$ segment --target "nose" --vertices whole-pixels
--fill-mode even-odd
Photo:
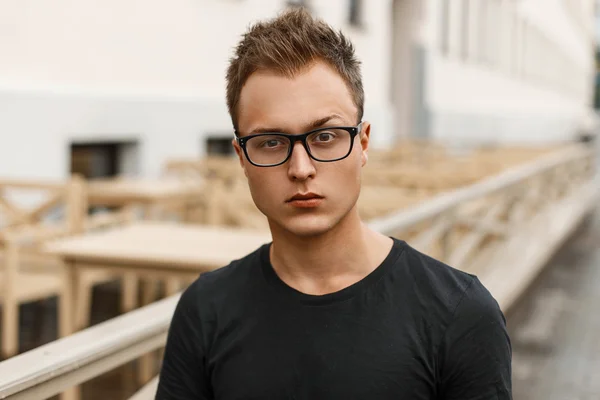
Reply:
[[[290,179],[303,181],[314,176],[316,171],[312,160],[301,142],[296,142],[293,147],[289,162],[288,173]]]

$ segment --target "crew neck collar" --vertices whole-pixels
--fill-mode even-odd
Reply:
[[[393,245],[390,251],[384,260],[375,269],[362,279],[351,285],[345,288],[335,292],[322,295],[313,295],[304,293],[297,290],[288,285],[278,276],[273,267],[270,260],[270,251],[271,243],[263,245],[260,251],[260,255],[262,271],[269,285],[273,287],[277,292],[289,298],[294,299],[305,305],[320,306],[345,301],[357,295],[376,282],[392,268],[401,254],[405,247],[405,243],[393,237]]]

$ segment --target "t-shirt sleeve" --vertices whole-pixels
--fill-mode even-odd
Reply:
[[[476,277],[474,277],[455,310],[453,318],[446,330],[440,346],[440,391],[444,400],[458,399],[463,400],[507,400],[512,399],[511,364],[512,352],[510,339],[506,327],[506,320],[496,301]]]
[[[205,352],[203,342],[202,328],[199,309],[199,302],[197,294],[197,281],[183,292],[177,305],[170,325],[155,399],[160,400],[208,400],[213,399],[205,367]]]

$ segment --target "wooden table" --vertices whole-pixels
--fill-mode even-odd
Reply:
[[[100,268],[122,274],[166,279],[171,284],[176,277],[195,278],[201,273],[222,267],[252,252],[262,245],[271,241],[271,234],[267,231],[228,228],[215,226],[184,225],[176,223],[141,221],[99,232],[48,242],[44,250],[61,258],[64,265],[64,291],[60,307],[59,323],[60,337],[74,333],[77,329],[74,317],[79,274],[84,269]],[[140,381],[145,382],[151,375],[151,361],[147,356],[142,359]],[[171,286],[167,290],[167,294],[173,294],[180,288]]]
[[[165,212],[174,211],[177,219],[187,222],[190,218],[190,213],[202,200],[203,185],[196,180],[192,181],[188,180],[168,178],[164,177],[157,179],[125,177],[90,180],[87,186],[88,201],[91,206],[141,207],[143,218],[150,220],[159,220],[168,219]],[[123,310],[131,309],[135,307],[139,285],[141,282],[143,303],[147,303],[151,301],[156,288],[156,282],[148,279],[137,279],[130,274],[126,274],[123,279],[123,295],[121,300]]]
[[[144,219],[166,219],[164,213],[167,209],[176,210],[177,219],[188,221],[191,210],[196,202],[202,197],[203,185],[197,181],[168,178],[153,179],[121,176],[122,177],[97,179],[89,181],[87,187],[87,196],[89,205],[96,206],[114,206],[119,207],[140,206]],[[124,286],[122,302],[124,309],[132,309],[136,302],[138,287],[138,281],[128,274],[124,279]],[[155,283],[142,279],[144,303],[150,301]]]
[[[67,335],[75,331],[73,320],[73,305],[77,300],[75,296],[79,270],[90,268],[99,268],[111,270],[121,274],[134,273],[138,276],[163,278],[183,277],[192,278],[200,274],[226,265],[231,261],[244,256],[272,240],[269,231],[262,231],[211,226],[186,225],[174,223],[141,221],[100,232],[96,232],[50,242],[45,245],[45,251],[61,258],[65,266],[65,304],[60,317],[61,323],[61,335]]]

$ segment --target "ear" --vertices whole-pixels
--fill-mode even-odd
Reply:
[[[365,121],[362,126],[362,130],[359,134],[361,149],[361,166],[365,166],[368,160],[368,152],[370,136],[370,132],[371,124]]]
[[[232,139],[232,144],[235,150],[239,160],[240,165],[242,168],[246,177],[247,177],[247,174],[245,160],[246,162],[243,152],[236,139],[234,139],[236,138]]]

